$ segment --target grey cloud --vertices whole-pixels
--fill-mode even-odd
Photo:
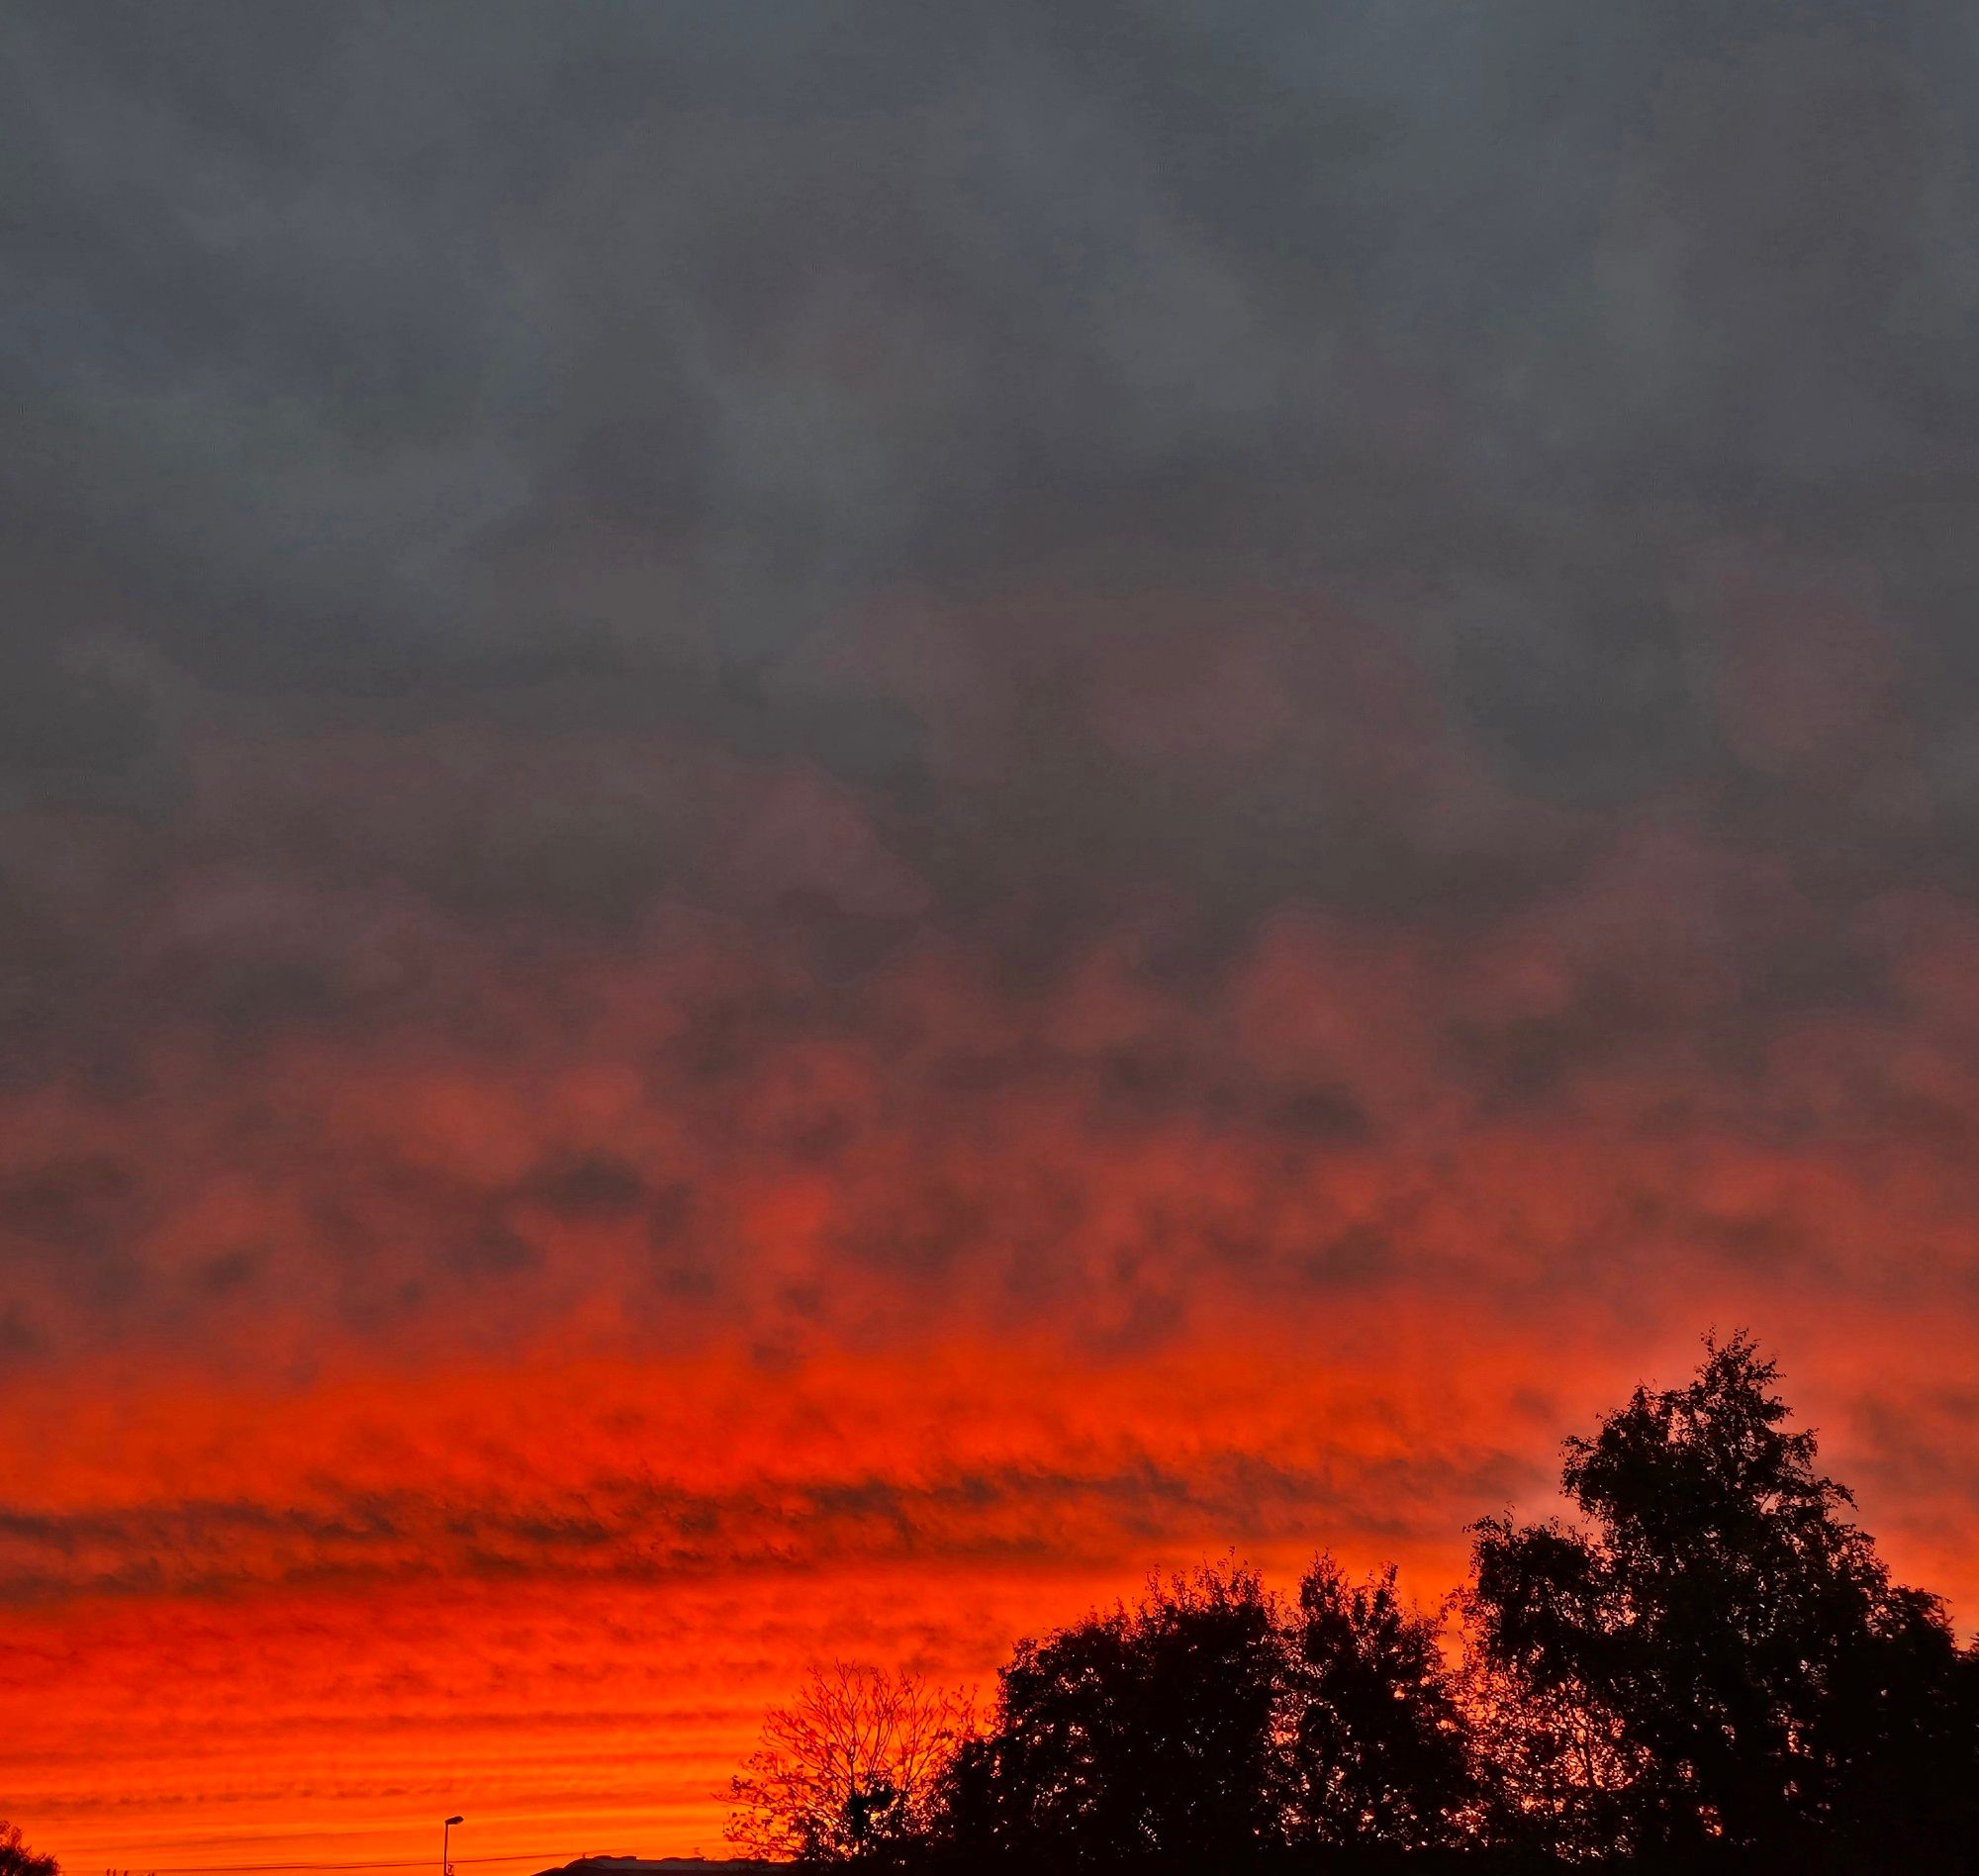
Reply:
[[[15,380],[40,422],[42,499],[74,507],[180,575],[172,647],[215,681],[397,688],[426,669],[500,673],[519,634],[559,649],[587,624],[567,591],[612,540],[674,584],[655,596],[710,625],[721,657],[749,665],[812,626],[837,593],[907,569],[1007,578],[1009,548],[1120,530],[1157,555],[1177,524],[1202,544],[1263,500],[1242,551],[1283,559],[1289,506],[1303,551],[1333,562],[1372,550],[1417,575],[1620,520],[1618,499],[1716,500],[1730,463],[1784,485],[1887,462],[1932,419],[1955,443],[1969,279],[1958,113],[1903,54],[1930,20],[1768,34],[1763,11],[1671,9],[1656,29],[1532,6],[1405,22],[1382,9],[1139,9],[1070,20],[1041,10],[952,15],[938,32],[905,10],[830,8],[757,21],[608,9],[263,10],[251,32],[197,10],[30,9],[18,16],[30,294],[14,329]],[[1846,399],[1853,364],[1890,374],[1897,429],[1864,437]],[[1838,427],[1827,457],[1767,440],[1797,414]],[[487,571],[518,560],[543,589],[518,620]],[[602,602],[611,634],[642,640],[671,626]],[[1411,404],[1432,407],[1433,449],[1405,445]]]
[[[1784,966],[1786,948],[1892,890],[1973,891],[1979,854],[1979,690],[1972,652],[1978,67],[1938,7],[1676,5],[1627,13],[1534,0],[1495,8],[1150,4],[1097,9],[370,7],[16,7],[6,22],[13,299],[0,333],[13,600],[0,638],[0,762],[12,810],[0,1010],[26,1048],[83,1008],[121,1032],[124,997],[171,998],[238,1032],[394,1019],[434,987],[378,954],[394,921],[639,935],[654,904],[695,905],[854,975],[932,927],[1035,982],[1103,930],[1147,925],[1178,983],[1234,953],[1287,902],[1468,939],[1572,893],[1641,815],[1670,814],[1799,881],[1809,917],[1733,933],[1750,1005],[1872,998],[1876,974],[1838,939],[1817,982]],[[1727,701],[1741,619],[1712,582],[1742,555],[1753,567],[1850,566],[1894,665],[1847,762],[1773,765]],[[1594,985],[1574,1017],[1502,1043],[1513,1093],[1655,1021],[1654,991],[1605,1015]],[[219,853],[295,914],[157,947]],[[200,765],[246,734],[267,758],[202,787]],[[1796,673],[1830,655],[1814,632],[1753,669]],[[887,657],[874,648],[884,618],[925,627]],[[374,777],[394,747],[423,756],[387,786]]]

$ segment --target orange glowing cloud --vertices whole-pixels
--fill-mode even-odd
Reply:
[[[333,1840],[293,1814],[330,1808],[341,1848],[402,1854],[414,1819],[471,1802],[487,1854],[546,1851],[569,1838],[681,1849],[717,1840],[716,1787],[767,1700],[831,1651],[984,1677],[1016,1635],[1130,1586],[1144,1568],[1234,1546],[1283,1573],[1322,1544],[1357,1561],[1395,1556],[1426,1597],[1457,1581],[1471,1516],[1550,1503],[1555,1443],[1644,1372],[1678,1373],[1706,1322],[1758,1324],[1897,1564],[1974,1610],[1967,1259],[1979,1191],[1915,1118],[1973,1100],[1960,924],[1941,906],[1889,904],[1873,927],[1931,1021],[1840,1013],[1774,1027],[1759,1065],[1714,1058],[1707,1028],[1735,1005],[1700,937],[1786,889],[1671,834],[1645,833],[1570,902],[1464,951],[1289,915],[1186,991],[1122,939],[1030,985],[998,985],[958,950],[915,950],[824,1007],[786,963],[654,924],[632,958],[569,949],[529,982],[455,937],[446,969],[487,987],[488,1036],[407,1027],[342,1036],[297,1027],[246,1054],[194,1034],[158,1040],[132,1094],[74,1079],[11,1097],[0,1154],[21,1220],[69,1251],[14,1300],[35,1354],[0,1389],[10,1474],[0,1558],[14,1643],[37,1668],[11,1686],[15,1802],[76,1865],[248,1860]],[[1589,1046],[1575,1032],[1623,979],[1647,1003]]]

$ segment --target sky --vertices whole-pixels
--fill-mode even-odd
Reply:
[[[441,1818],[495,1876],[594,1851],[718,1850],[721,1783],[807,1663],[844,1656],[978,1681],[1013,1642],[1168,1567],[1233,1549],[1283,1582],[1322,1545],[1436,1598],[1462,1578],[1470,1519],[1553,1510],[1560,1442],[1641,1381],[1682,1379],[1706,1331],[1753,1330],[1898,1573],[1979,1611],[1979,41],[1956,5],[1167,0],[1081,5],[17,4],[0,13],[0,1810],[72,1872],[435,1858]]]

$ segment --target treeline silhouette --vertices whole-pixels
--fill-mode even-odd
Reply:
[[[52,1856],[34,1852],[26,1843],[20,1828],[0,1818],[0,1876],[59,1876],[59,1865]]]
[[[1288,1599],[1233,1559],[1150,1584],[1140,1599],[1016,1645],[988,1713],[910,1676],[843,1666],[813,1675],[798,1702],[769,1716],[762,1746],[732,1783],[731,1840],[755,1855],[943,1871],[1092,1869],[1526,1870],[1604,1861],[1647,1870],[1979,1871],[1979,1648],[1960,1648],[1939,1598],[1893,1583],[1844,1487],[1818,1472],[1814,1435],[1789,1430],[1774,1366],[1744,1334],[1707,1347],[1695,1378],[1669,1391],[1641,1388],[1590,1437],[1566,1441],[1562,1484],[1580,1517],[1535,1525],[1488,1517],[1473,1527],[1472,1576],[1443,1609],[1423,1612],[1401,1599],[1392,1566],[1355,1582],[1322,1553]]]

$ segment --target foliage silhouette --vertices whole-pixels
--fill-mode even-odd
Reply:
[[[1001,1677],[993,1724],[982,1738],[963,1743],[947,1784],[946,1835],[957,1846],[1098,1862],[1160,1853],[1221,1865],[1289,1845],[1423,1848],[1461,1841],[1481,1797],[1453,1678],[1443,1658],[1437,1622],[1402,1603],[1390,1568],[1356,1586],[1324,1555],[1308,1569],[1294,1607],[1270,1594],[1256,1572],[1230,1561],[1150,1586],[1142,1601],[1020,1644]]]
[[[1272,1824],[1274,1721],[1281,1666],[1278,1626],[1272,1601],[1257,1573],[1227,1561],[1149,1586],[1141,1601],[1059,1631],[1044,1641],[1022,1640],[1001,1675],[993,1723],[988,1735],[962,1744],[947,1784],[946,1829],[959,1844],[1030,1855],[1047,1852],[1101,1861],[1158,1850],[1204,1858],[1242,1854],[1269,1840]]]
[[[934,1688],[905,1670],[890,1673],[871,1666],[841,1662],[811,1672],[793,1704],[767,1714],[759,1747],[727,1789],[733,1811],[725,1826],[725,1835],[748,1855],[812,1862],[843,1861],[873,1855],[887,1845],[927,1836],[936,1782],[958,1739],[974,1731],[973,1701],[966,1692]]]
[[[20,1828],[0,1818],[0,1876],[59,1876],[59,1865],[54,1856],[35,1853],[26,1845]]]
[[[1979,1871],[1979,1649],[1960,1649],[1937,1598],[1892,1582],[1843,1486],[1818,1471],[1814,1434],[1790,1429],[1773,1365],[1743,1333],[1706,1348],[1694,1379],[1661,1392],[1641,1387],[1591,1435],[1567,1440],[1562,1481],[1579,1519],[1519,1526],[1497,1517],[1473,1526],[1473,1582],[1441,1613],[1404,1604],[1392,1565],[1355,1583],[1323,1552],[1287,1600],[1234,1558],[1148,1585],[1141,1598],[1015,1646],[984,1732],[960,1700],[865,1669],[815,1677],[797,1708],[771,1715],[763,1747],[737,1782],[736,1841],[767,1855],[892,1863],[963,1876],[980,1869],[1295,1872],[1562,1869],[1599,1859],[1642,1871]]]
[[[1399,1596],[1392,1564],[1353,1586],[1331,1557],[1322,1553],[1306,1571],[1288,1629],[1283,1723],[1286,1735],[1279,1830],[1292,1843],[1379,1845],[1416,1849],[1458,1843],[1476,1833],[1484,1796],[1455,1680],[1444,1654],[1439,1621],[1409,1608]]]
[[[1717,1842],[1785,1856],[1842,1844],[1923,1855],[1951,1840],[1979,1770],[1972,1717],[1973,1658],[1958,1649],[1939,1602],[1923,1592],[1893,1586],[1870,1539],[1847,1518],[1851,1494],[1817,1470],[1814,1434],[1787,1431],[1774,1367],[1743,1333],[1708,1350],[1696,1378],[1681,1388],[1637,1393],[1591,1437],[1568,1440],[1562,1482],[1587,1528],[1487,1519],[1475,1527],[1472,1621],[1513,1753],[1501,1761],[1528,1821],[1542,1821],[1560,1849],[1586,1854],[1654,1850],[1693,1854]]]

